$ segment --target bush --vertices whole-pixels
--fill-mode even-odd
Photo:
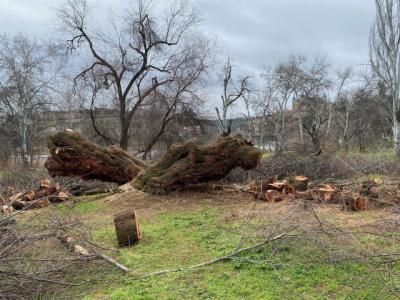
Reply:
[[[400,165],[397,158],[392,155],[368,154],[338,154],[336,155],[322,154],[316,157],[308,156],[302,156],[298,154],[286,153],[284,154],[271,156],[266,158],[261,161],[257,169],[249,172],[238,169],[233,170],[224,180],[224,182],[231,182],[244,183],[253,180],[263,178],[270,176],[278,176],[278,178],[283,178],[295,175],[303,175],[308,177],[312,180],[340,179],[344,179],[374,174],[375,175],[396,176],[400,176]]]

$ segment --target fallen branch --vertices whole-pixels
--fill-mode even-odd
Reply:
[[[101,253],[96,253],[96,256],[106,261],[117,268],[127,273],[131,272],[131,270],[123,265],[117,262],[117,261],[112,258]]]
[[[230,255],[223,256],[216,258],[212,260],[201,263],[187,267],[183,267],[174,269],[168,269],[154,272],[141,276],[141,278],[149,278],[147,277],[162,275],[168,273],[184,271],[192,270],[203,267],[208,266],[220,262],[233,259],[238,255],[244,252],[258,248],[263,246],[269,243],[277,240],[283,237],[293,231],[297,228],[297,226],[283,233],[277,235],[264,241],[254,245],[244,248],[233,251]]]
[[[86,248],[79,244],[78,243],[76,239],[70,236],[57,236],[57,237],[61,242],[61,243],[66,245],[70,251],[74,252],[85,257],[98,258],[105,260],[105,261],[128,274],[131,270],[118,262],[112,258],[104,254],[94,250],[90,250]]]

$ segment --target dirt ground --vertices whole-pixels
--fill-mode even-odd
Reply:
[[[97,201],[104,204],[103,208],[90,213],[86,216],[90,221],[90,215],[99,220],[110,219],[114,214],[127,209],[135,209],[139,218],[151,219],[156,214],[162,212],[187,212],[196,211],[205,206],[218,209],[222,215],[221,217],[231,221],[235,220],[239,221],[246,218],[251,211],[260,217],[265,218],[277,219],[291,211],[297,210],[300,211],[307,206],[311,205],[319,217],[334,223],[338,226],[351,228],[367,226],[369,224],[383,223],[385,220],[400,221],[400,215],[395,208],[391,207],[369,210],[360,212],[350,211],[344,211],[339,204],[334,204],[318,203],[311,201],[304,200],[284,201],[276,203],[270,203],[263,201],[255,201],[252,195],[244,192],[219,191],[211,190],[178,192],[167,195],[152,195],[133,189],[128,191],[111,195]]]

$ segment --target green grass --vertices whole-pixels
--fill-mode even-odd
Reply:
[[[109,194],[96,194],[98,195],[81,196],[74,199],[75,203],[72,207],[70,207],[66,205],[60,204],[62,205],[57,205],[56,208],[62,212],[67,212],[70,214],[75,214],[84,215],[91,212],[95,212],[104,208],[105,204],[104,203],[100,201],[95,201],[104,198],[104,197]]]
[[[226,222],[220,210],[208,206],[201,209],[193,212],[166,212],[160,213],[150,219],[141,220],[143,239],[134,247],[122,249],[119,255],[115,256],[121,263],[129,267],[138,276],[123,276],[120,272],[113,270],[104,275],[104,280],[93,286],[90,292],[86,291],[86,299],[381,299],[382,283],[365,264],[350,262],[343,262],[335,264],[319,263],[307,263],[324,254],[305,243],[276,243],[275,248],[280,250],[271,256],[271,248],[250,252],[233,261],[219,263],[193,271],[176,272],[140,280],[139,275],[163,269],[168,269],[195,264],[229,253],[234,249],[239,240],[238,232],[241,228],[240,222]],[[112,224],[95,230],[93,236],[95,241],[105,246],[117,246],[113,225]]]

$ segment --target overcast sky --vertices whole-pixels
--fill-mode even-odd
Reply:
[[[359,64],[366,61],[368,53],[368,35],[374,12],[374,0],[220,0],[197,0],[204,9],[203,25],[206,31],[211,35],[218,38],[221,51],[229,53],[238,65],[251,70],[259,70],[262,65],[270,64],[284,58],[291,53],[300,53],[307,54],[320,53],[325,54],[334,62],[342,65],[351,64]],[[53,9],[58,0],[0,0],[0,31],[12,34],[20,31],[36,36],[44,34],[48,35],[53,29],[54,19]],[[112,0],[108,3],[128,3],[131,1]]]
[[[368,59],[368,37],[375,10],[373,0],[217,0],[195,0],[204,8],[203,24],[204,30],[212,37],[218,40],[218,51],[223,58],[229,54],[239,72],[256,76],[261,72],[264,66],[274,64],[291,54],[326,55],[334,66],[340,67],[361,65],[366,63]],[[55,20],[54,8],[57,4],[58,0],[0,0],[0,31],[12,34],[23,32],[35,37],[45,36],[49,37],[54,29]],[[128,0],[97,0],[108,5],[125,5],[132,2]]]

